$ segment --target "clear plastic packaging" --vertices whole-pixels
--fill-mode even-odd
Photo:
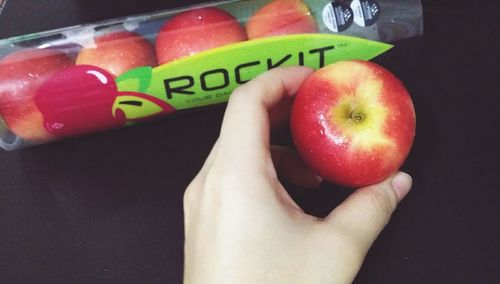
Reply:
[[[9,150],[119,128],[190,109],[226,102],[235,88],[267,70],[280,66],[304,65],[317,69],[336,61],[349,59],[370,60],[390,53],[401,42],[423,36],[423,12],[420,0],[355,0],[351,1],[289,0],[235,0],[207,3],[202,5],[135,16],[0,40],[0,147]]]

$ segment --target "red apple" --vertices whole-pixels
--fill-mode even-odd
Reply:
[[[33,142],[44,142],[54,138],[44,129],[42,116],[35,104],[33,98],[35,93],[45,80],[57,72],[65,68],[74,64],[73,60],[59,51],[47,49],[25,49],[8,55],[0,60],[0,114],[4,119],[10,130],[23,139]]]
[[[123,31],[103,35],[95,38],[95,46],[91,47],[86,47],[81,50],[76,60],[76,64],[81,65],[91,65],[99,67],[109,72],[114,76],[117,77],[129,70],[137,67],[148,66],[157,66],[156,57],[153,45],[145,38],[134,32]]]
[[[165,23],[158,34],[156,42],[156,50],[160,65],[182,57],[193,55],[202,51],[230,44],[247,40],[247,36],[245,30],[233,16],[226,12],[217,8],[210,7],[196,9],[184,12],[177,15]]]
[[[274,0],[257,11],[249,20],[246,27],[249,39],[252,39],[280,35],[308,33],[313,33],[318,31],[317,25],[314,18],[311,14],[309,7],[301,0]]]
[[[125,124],[125,118],[121,116],[114,117],[113,106],[116,99],[119,94],[113,76],[104,70],[94,66],[86,65],[78,65],[64,70],[56,74],[46,81],[39,89],[35,96],[35,101],[43,116],[45,129],[55,136],[60,138],[70,136],[75,136],[102,131],[122,126]]]
[[[360,187],[381,182],[399,169],[406,159],[414,141],[416,118],[413,104],[408,92],[400,80],[387,70],[374,63],[362,61],[345,61],[330,65],[316,72],[304,82],[297,95],[292,108],[291,123],[292,136],[298,151],[306,163],[327,181],[349,187]]]

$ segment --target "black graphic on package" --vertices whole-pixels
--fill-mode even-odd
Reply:
[[[342,32],[348,29],[352,25],[353,21],[353,12],[347,3],[337,1],[333,1],[323,9],[323,19],[326,27],[334,32]]]
[[[358,25],[363,27],[367,27],[375,24],[378,19],[380,15],[380,7],[376,0],[353,0],[350,6],[354,14],[354,22]]]

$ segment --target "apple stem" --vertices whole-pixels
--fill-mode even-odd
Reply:
[[[365,118],[365,113],[357,111],[351,111],[350,116],[351,119],[357,124],[363,122],[363,121]]]

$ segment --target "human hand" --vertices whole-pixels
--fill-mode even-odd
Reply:
[[[328,216],[322,219],[305,214],[292,199],[278,180],[278,173],[303,187],[313,187],[319,185],[321,179],[305,166],[292,150],[270,147],[270,127],[269,110],[273,109],[286,98],[291,98],[312,70],[304,67],[275,69],[251,81],[234,92],[228,104],[220,135],[203,167],[186,190],[184,203],[185,219],[185,259],[184,284],[199,284],[292,283],[351,283],[358,272],[371,245],[388,222],[399,201],[410,191],[412,180],[407,174],[398,173],[382,183],[357,190]]]

